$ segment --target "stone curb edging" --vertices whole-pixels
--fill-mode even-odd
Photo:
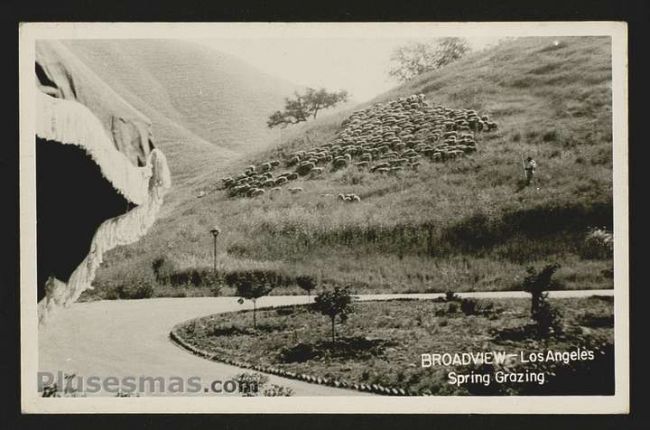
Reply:
[[[244,369],[250,369],[260,372],[300,381],[339,388],[390,396],[417,396],[421,395],[413,391],[407,391],[401,388],[387,387],[377,384],[352,383],[344,381],[316,376],[303,373],[297,373],[270,366],[256,365],[243,361],[227,358],[196,347],[188,343],[176,332],[176,327],[186,323],[180,323],[171,330],[169,334],[170,339],[181,347],[198,356],[209,360],[223,363]],[[276,309],[303,305],[283,305],[269,307],[269,309]],[[247,311],[236,311],[238,312],[246,312]]]

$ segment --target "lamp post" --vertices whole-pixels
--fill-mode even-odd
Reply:
[[[216,226],[214,226],[210,231],[213,237],[214,241],[213,240],[214,245],[213,252],[213,271],[216,272],[217,256],[217,238],[220,233],[220,229]]]

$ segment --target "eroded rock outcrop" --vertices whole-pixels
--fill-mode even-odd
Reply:
[[[105,252],[117,246],[134,242],[144,235],[154,222],[166,191],[172,185],[165,155],[154,146],[150,121],[110,88],[58,41],[38,41],[36,45],[36,101],[37,240],[38,304],[39,319],[42,323],[55,309],[74,303],[85,289],[89,289]]]

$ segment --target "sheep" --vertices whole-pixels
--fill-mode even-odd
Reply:
[[[243,194],[249,191],[251,187],[247,185],[241,185],[231,189],[229,192],[229,196],[233,197],[238,195]]]
[[[360,161],[371,162],[372,160],[372,154],[368,152],[364,152],[359,159]]]
[[[347,159],[345,158],[335,158],[333,162],[333,167],[335,170],[347,167],[348,163]]]
[[[476,152],[476,147],[471,145],[465,145],[461,147],[464,153],[471,153]]]
[[[222,179],[225,188],[247,184],[253,188],[269,186],[271,179],[275,187],[308,174],[310,178],[320,175],[324,170],[323,166],[331,163],[333,171],[350,166],[353,161],[358,168],[370,168],[371,172],[393,173],[403,170],[402,166],[416,168],[421,165],[420,158],[425,156],[434,162],[455,158],[476,151],[475,132],[496,130],[497,126],[487,115],[480,116],[474,109],[454,109],[428,103],[422,95],[412,95],[383,103],[379,103],[368,108],[354,113],[344,120],[333,140],[312,149],[296,151],[282,160],[288,166],[297,166],[296,172],[286,172],[274,179],[270,171],[281,164],[281,160],[273,160],[256,167],[251,165],[246,172],[231,180]],[[371,168],[371,163],[376,160],[383,161]],[[259,172],[265,172],[261,178]]]
[[[301,176],[307,175],[314,167],[316,167],[314,163],[310,162],[302,162],[296,170],[296,174],[297,173]]]
[[[295,156],[286,161],[286,165],[287,167],[291,167],[299,163],[300,162],[300,158],[297,156]]]
[[[313,178],[318,176],[322,174],[324,172],[324,168],[322,167],[313,167],[310,172],[310,176]]]
[[[385,153],[379,158],[384,159],[391,159],[399,157],[397,153],[393,151],[390,151]]]
[[[417,156],[417,151],[416,151],[413,149],[409,149],[405,151],[401,154],[401,158],[413,156]]]
[[[377,164],[371,168],[371,171],[375,171],[383,167],[389,167],[390,165],[391,164],[387,162],[384,162]]]
[[[369,166],[369,163],[366,161],[361,161],[363,162],[359,162],[355,163],[355,166],[360,169],[361,169],[365,168]]]
[[[288,179],[287,178],[283,176],[284,177],[278,177],[273,184],[277,186],[286,184],[288,181]]]
[[[233,186],[235,184],[235,180],[232,177],[222,178],[222,182],[225,188],[229,188]]]
[[[452,150],[451,153],[454,154],[455,157],[460,157],[465,155],[464,151],[457,149],[456,150]]]
[[[265,194],[265,190],[258,188],[253,188],[248,192],[248,196],[251,197],[256,197]]]
[[[293,187],[288,189],[288,191],[292,194],[296,194],[304,191],[302,187]]]
[[[360,197],[358,195],[351,193],[347,193],[349,194],[339,194],[337,195],[337,199],[338,199],[345,202],[357,202],[361,201]]]

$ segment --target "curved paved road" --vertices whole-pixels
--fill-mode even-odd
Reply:
[[[78,375],[104,377],[112,376],[117,378],[147,376],[182,377],[199,376],[204,384],[216,379],[226,381],[243,370],[239,368],[211,361],[195,356],[171,342],[168,335],[174,325],[185,320],[216,313],[234,311],[253,307],[248,303],[240,306],[234,297],[171,298],[77,303],[55,315],[39,332],[39,370],[54,373],[59,371]],[[312,384],[280,377],[269,375],[269,382],[289,387],[299,396],[366,395],[359,392]],[[306,302],[306,296],[272,296],[261,299],[262,306],[273,306]],[[360,296],[360,300],[377,300],[397,298],[436,298],[442,294],[384,294]],[[594,295],[613,295],[613,290],[591,290],[587,291],[565,291],[551,292],[551,297],[584,297]],[[460,293],[461,297],[494,298],[530,297],[524,292],[494,292],[490,293]],[[159,395],[147,391],[144,395]]]

